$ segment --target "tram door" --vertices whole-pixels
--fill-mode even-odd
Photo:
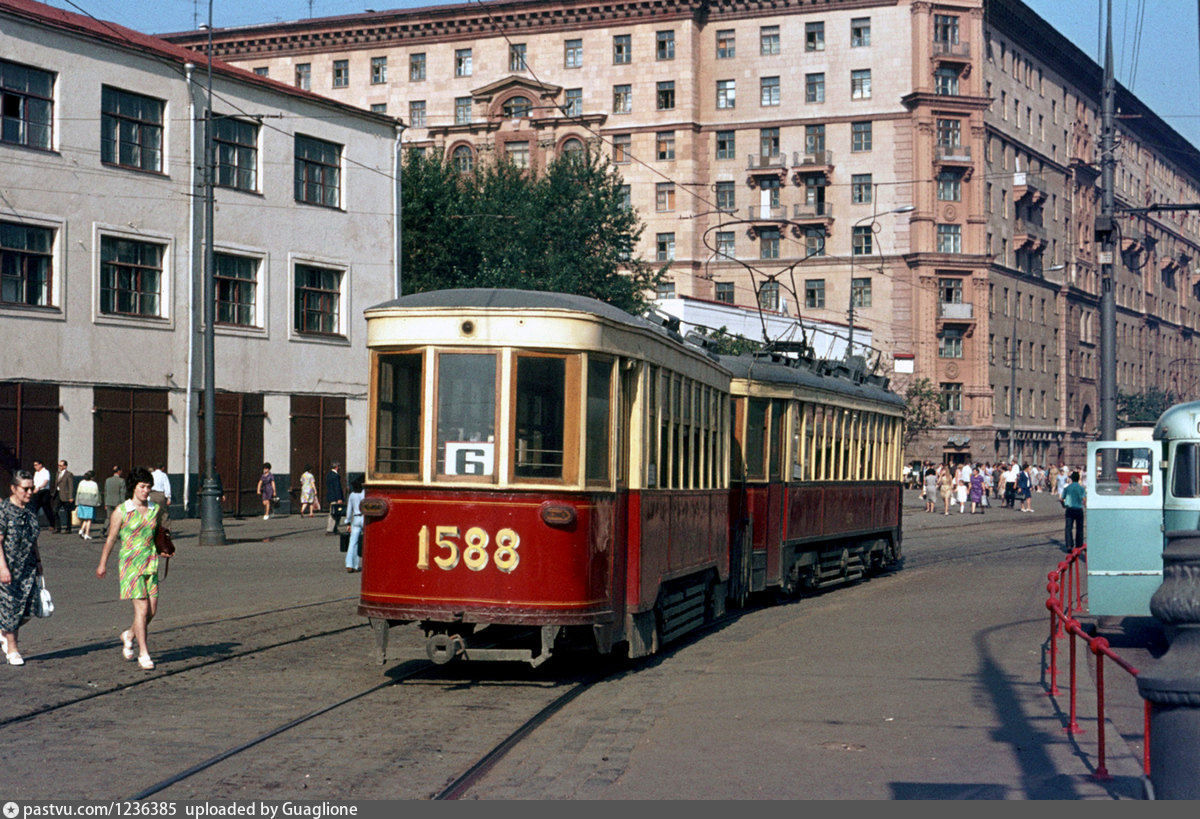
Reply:
[[[1163,520],[1163,486],[1159,466],[1162,456],[1162,442],[1140,440],[1136,441],[1104,441],[1089,443],[1087,453],[1085,536],[1087,547],[1087,584],[1088,612],[1093,615],[1120,616],[1150,616],[1149,600],[1162,582]]]

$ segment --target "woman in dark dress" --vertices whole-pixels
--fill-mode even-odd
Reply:
[[[43,572],[37,545],[39,526],[36,514],[28,507],[33,491],[33,476],[26,470],[18,470],[13,474],[10,498],[0,501],[0,643],[9,666],[19,666],[25,663],[18,650],[18,629],[34,615],[39,602],[39,590],[36,580]]]

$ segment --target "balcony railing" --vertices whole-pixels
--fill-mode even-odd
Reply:
[[[1036,204],[1040,203],[1046,196],[1046,188],[1044,176],[1041,174],[1025,172],[1018,172],[1013,174],[1013,201],[1019,201],[1027,196],[1032,196]]]
[[[971,147],[968,145],[951,145],[937,144],[935,150],[935,156],[938,162],[962,162],[967,163],[971,162]]]
[[[953,57],[966,59],[970,57],[970,48],[969,43],[965,42],[954,43],[941,41],[935,41],[933,45],[933,52],[935,56],[944,57]]]
[[[802,167],[807,166],[824,167],[833,165],[833,152],[828,150],[807,153],[794,152],[793,161],[793,167]]]
[[[816,203],[794,204],[793,209],[793,218],[801,220],[817,219],[824,220],[829,220],[833,218],[832,211],[832,204],[828,202]]]
[[[1014,242],[1019,249],[1027,246],[1036,248],[1044,245],[1046,240],[1046,230],[1044,226],[1027,219],[1017,219],[1014,228]]]
[[[951,302],[939,302],[938,318],[954,320],[973,320],[973,303]]]
[[[748,155],[748,162],[747,169],[752,171],[757,170],[780,170],[786,168],[786,153],[781,152],[773,154],[752,154]]]
[[[785,206],[748,206],[749,220],[765,220],[780,221],[787,219],[787,210]]]

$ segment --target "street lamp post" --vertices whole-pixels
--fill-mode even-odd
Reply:
[[[216,449],[214,364],[215,360],[215,325],[214,238],[214,191],[215,177],[213,143],[212,80],[213,39],[212,30],[212,0],[210,0],[208,12],[208,39],[207,108],[205,120],[204,152],[205,158],[205,228],[203,286],[204,335],[203,340],[204,389],[203,394],[204,428],[204,476],[200,493],[200,509],[201,525],[197,542],[202,546],[224,545],[226,541],[220,505],[221,492],[216,479],[215,454]]]
[[[848,341],[845,356],[845,361],[849,362],[853,354],[854,326],[855,307],[854,302],[854,269],[856,256],[853,245],[851,249],[848,309]],[[874,221],[878,216],[911,212],[917,209],[914,205],[906,204],[881,213],[874,213],[855,222],[851,235],[853,244],[854,229],[869,221],[872,225],[872,248],[874,248]]]

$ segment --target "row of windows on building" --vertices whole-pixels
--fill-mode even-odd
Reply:
[[[1014,393],[1008,385],[999,390],[992,386],[993,416],[1008,416],[1011,410],[1014,417],[1022,417],[1047,419],[1053,403],[1053,398],[1046,390],[1018,387]],[[941,382],[939,386],[941,409],[947,412],[960,412],[964,409],[963,386],[962,382]],[[1015,406],[1010,402],[1015,395],[1016,401]]]
[[[106,85],[101,87],[100,156],[102,164],[131,170],[166,173],[163,140],[167,101]],[[0,142],[47,151],[54,150],[54,93],[56,73],[0,59]],[[260,191],[259,164],[260,125],[253,121],[218,115],[212,119],[215,160],[215,181],[218,186],[253,192]],[[294,137],[294,199],[299,202],[337,208],[341,205],[341,168],[343,145],[298,133]]]
[[[779,56],[782,52],[780,25],[764,25],[759,28],[759,54],[763,56]],[[612,35],[611,59],[614,66],[633,63],[633,34]],[[562,66],[568,69],[582,68],[584,64],[584,45],[582,37],[563,40]],[[656,61],[670,61],[675,59],[676,39],[674,30],[655,31],[654,52]],[[851,19],[849,31],[849,44],[852,49],[871,45],[871,28],[870,17]],[[718,29],[715,35],[715,59],[733,59],[736,55],[736,29]],[[821,52],[825,51],[825,25],[823,21],[805,23],[805,52]],[[528,44],[510,42],[508,52],[508,70],[515,72],[528,70]],[[474,70],[473,48],[455,49],[453,68],[455,77],[471,77]],[[425,81],[428,76],[426,51],[408,54],[408,79],[414,82]],[[330,82],[334,89],[350,86],[350,62],[347,58],[332,61]],[[377,85],[388,84],[388,56],[372,56],[370,60],[370,84]],[[311,91],[312,63],[300,63],[295,66],[294,82],[300,88]],[[269,65],[253,68],[260,76],[269,76]],[[957,43],[957,18],[953,18],[953,38]]]
[[[119,317],[166,318],[166,266],[169,244],[101,234],[99,314]],[[0,304],[10,306],[55,307],[55,256],[56,228],[11,221],[0,221]],[[345,270],[297,262],[294,268],[293,330],[299,333],[343,336],[341,302]],[[263,327],[261,301],[263,266],[262,258],[219,252],[214,254],[217,323],[246,328]]]

